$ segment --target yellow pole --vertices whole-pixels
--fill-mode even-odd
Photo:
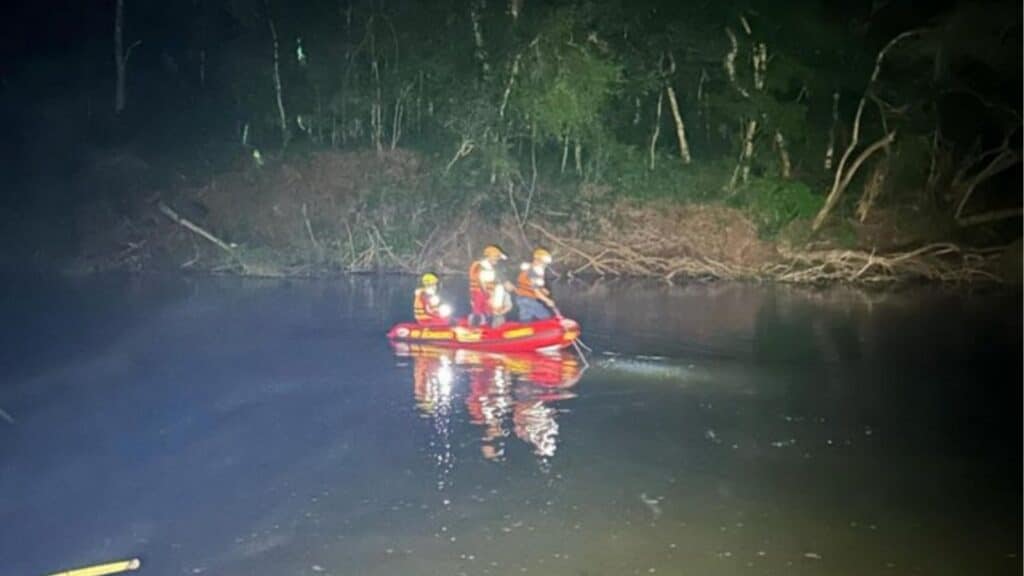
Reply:
[[[54,573],[48,576],[102,576],[140,569],[141,563],[137,557],[133,559],[86,567]]]

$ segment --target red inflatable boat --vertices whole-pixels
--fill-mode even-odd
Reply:
[[[485,350],[495,352],[525,352],[541,350],[555,350],[571,346],[581,332],[578,323],[573,320],[565,318],[553,318],[525,323],[515,322],[507,322],[498,328],[484,327],[470,327],[463,319],[455,326],[433,326],[414,323],[401,323],[394,326],[388,333],[388,338],[393,342],[400,342],[457,348]]]

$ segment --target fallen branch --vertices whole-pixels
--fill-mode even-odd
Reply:
[[[321,251],[321,247],[315,236],[313,231],[311,225],[308,215],[307,208],[307,204],[303,203],[301,208],[305,226],[307,232],[310,240],[315,250]]]
[[[601,277],[637,277],[660,278],[670,283],[680,278],[700,279],[757,280],[768,279],[788,283],[818,283],[841,282],[882,284],[918,280],[953,283],[979,280],[1000,281],[989,269],[1001,252],[997,250],[966,251],[951,243],[930,244],[909,251],[884,254],[854,250],[789,251],[781,253],[779,260],[756,266],[720,261],[708,257],[679,254],[683,247],[673,245],[666,239],[639,233],[633,234],[614,242],[562,237],[532,222],[531,227],[538,231],[553,245],[567,252],[561,259],[570,270],[569,276],[586,273]]]
[[[1021,216],[1024,212],[1024,207],[1014,207],[1005,209],[992,211],[957,219],[956,222],[959,227],[966,227],[978,225]]]
[[[471,153],[475,146],[474,142],[470,139],[464,139],[461,143],[455,154],[445,167],[444,173],[446,176],[457,161]]]
[[[187,219],[181,216],[175,211],[162,201],[159,201],[157,205],[160,212],[177,224],[185,228],[207,240],[232,255],[235,255],[234,247],[220,239],[211,233]]]
[[[978,157],[974,162],[970,162],[954,177],[953,188],[957,190],[962,190],[954,217],[959,225],[964,219],[962,215],[963,211],[977,187],[983,182],[1012,167],[1021,162],[1020,154],[1009,148],[1009,134],[1000,147],[989,151]],[[990,157],[991,158],[980,171],[968,179],[965,175],[968,170]]]

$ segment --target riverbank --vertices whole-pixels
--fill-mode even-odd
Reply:
[[[880,218],[894,215],[878,209],[879,219],[862,224],[845,221],[811,237],[807,218],[772,219],[773,233],[765,234],[764,215],[749,207],[717,199],[702,202],[630,197],[609,187],[586,184],[498,188],[465,186],[418,154],[400,149],[382,153],[318,151],[277,160],[238,160],[233,168],[200,178],[182,176],[154,185],[137,185],[146,179],[123,174],[139,170],[138,163],[127,161],[84,175],[83,179],[105,181],[113,192],[75,212],[78,248],[65,269],[74,275],[113,270],[175,270],[263,277],[322,276],[361,272],[462,272],[486,243],[499,243],[516,258],[525,258],[533,246],[544,245],[555,251],[558,270],[567,275],[659,278],[668,281],[731,279],[796,283],[989,282],[1020,279],[1020,248],[966,249],[954,241],[913,235],[914,223],[879,225]]]

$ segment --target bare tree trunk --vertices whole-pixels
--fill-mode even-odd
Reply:
[[[423,128],[422,121],[423,116],[422,113],[423,105],[422,107],[423,95],[423,79],[424,75],[422,71],[417,74],[418,90],[416,100],[416,129],[417,133],[422,133]]]
[[[660,127],[662,111],[663,94],[660,90],[656,109],[656,116],[654,124],[654,129],[652,133],[649,154],[650,155],[649,168],[652,172],[655,168],[656,164],[656,146],[660,131]]]
[[[568,133],[563,136],[563,152],[561,162],[560,173],[564,174],[568,159],[570,138]]]
[[[315,98],[317,111],[316,116],[316,125],[315,127],[317,135],[316,139],[318,144],[322,145],[324,141],[324,126],[325,124],[322,105],[321,93],[318,85],[314,85]]]
[[[710,117],[706,95],[704,93],[703,87],[708,78],[706,71],[702,68],[698,81],[697,88],[697,96],[698,106],[705,130],[705,146],[710,146]]]
[[[839,92],[837,91],[832,94],[833,101],[832,110],[832,122],[829,133],[829,140],[824,159],[824,168],[826,172],[831,171],[833,166],[834,160],[838,124],[839,120],[838,113],[839,97]]]
[[[115,114],[119,114],[124,109],[125,103],[125,64],[123,54],[123,0],[116,0],[114,40],[114,54],[116,73],[115,98]]]
[[[481,19],[481,13],[486,7],[486,0],[475,0],[471,3],[470,10],[470,17],[472,25],[476,58],[480,64],[484,79],[487,80],[490,76],[490,65],[484,42]]]
[[[904,39],[917,35],[922,31],[916,29],[899,34],[880,50],[876,57],[875,66],[864,93],[859,102],[855,115],[850,142],[841,158],[837,167],[832,188],[829,193],[824,204],[816,216],[812,224],[812,231],[818,231],[829,214],[838,202],[839,198],[863,161],[877,150],[889,145],[895,137],[895,132],[890,132],[863,151],[850,168],[846,170],[847,162],[859,143],[859,131],[864,108],[874,86],[880,74],[882,63],[888,51]]]
[[[283,149],[287,147],[291,138],[287,117],[283,101],[283,94],[280,68],[279,41],[275,22],[270,14],[269,5],[269,0],[265,0],[265,4],[267,11],[267,19],[272,38],[273,48],[273,75],[277,108],[279,117],[279,127],[281,132],[282,144]]]
[[[390,149],[395,150],[401,135],[401,127],[403,111],[403,100],[401,94],[395,101],[392,122]]]
[[[127,63],[133,49],[142,42],[136,41],[125,50],[123,44],[124,0],[116,0],[115,13],[114,42],[114,56],[116,76],[115,83],[115,103],[114,108],[115,114],[120,114],[124,109],[126,105],[126,71]]]
[[[670,106],[675,124],[677,138],[679,145],[680,158],[684,165],[689,165],[691,161],[690,151],[685,131],[685,127],[680,113],[675,92],[672,86],[668,85],[666,89],[669,99]]]
[[[508,11],[514,22],[517,22],[520,15],[522,11],[524,0],[509,0],[509,6]]]
[[[780,174],[782,178],[787,180],[791,178],[792,165],[787,143],[781,131],[776,130],[774,137],[774,142],[779,155],[780,165]]]
[[[836,173],[837,177],[832,189],[826,199],[824,204],[816,216],[812,226],[812,231],[817,231],[823,223],[825,219],[837,203],[840,196],[845,190],[861,165],[875,152],[890,145],[895,138],[896,132],[891,132],[864,149],[850,166],[849,170],[843,171],[848,154],[844,154]]]
[[[739,48],[737,39],[734,32],[729,28],[725,28],[725,32],[730,42],[730,48],[723,59],[723,67],[731,85],[745,98],[749,98],[749,92],[739,85],[736,73],[736,67],[735,63],[738,55]]]
[[[742,141],[740,159],[735,168],[728,187],[734,193],[739,183],[745,184],[749,181],[749,177],[754,150],[754,144],[758,126],[758,120],[749,117],[741,127]],[[735,34],[729,27],[724,30],[728,38],[730,47],[724,58],[723,63],[729,82],[738,93],[745,99],[750,99],[750,92],[739,84],[736,73],[736,61],[739,51],[739,45]],[[767,64],[767,49],[765,43],[757,43],[752,45],[751,58],[753,73],[754,89],[762,92],[764,88]],[[739,19],[748,38],[752,35],[752,30],[746,18],[741,15]]]
[[[511,68],[509,78],[504,91],[502,101],[499,110],[499,117],[504,119],[505,112],[509,99],[510,95],[519,72],[521,54],[517,54],[514,58]]]
[[[743,143],[742,166],[742,181],[745,185],[748,181],[754,149],[754,142],[758,126],[757,120],[752,119],[748,120]]]
[[[378,59],[375,49],[375,37],[371,35],[371,47],[372,55],[371,70],[373,74],[375,86],[375,99],[371,107],[371,117],[372,139],[376,150],[378,154],[383,153],[383,123],[382,119],[383,115],[382,92]]]
[[[574,144],[574,158],[576,171],[578,175],[582,175],[583,170],[582,165],[582,146],[578,136]]]
[[[524,211],[524,221],[528,220],[533,196],[536,189],[536,183],[538,175],[536,157],[536,148],[537,130],[535,122],[531,127],[530,147],[531,163],[531,178],[529,191],[526,204]]]
[[[925,185],[929,200],[933,208],[938,208],[942,203],[940,196],[940,179],[943,179],[948,172],[950,164],[950,155],[945,147],[944,148],[939,125],[935,127],[932,137],[930,155],[929,169]]]
[[[864,191],[858,203],[856,211],[859,222],[864,223],[873,205],[884,188],[889,171],[890,163],[890,157],[886,155],[876,163],[864,186]]]
[[[735,168],[728,187],[731,192],[735,192],[737,187],[740,183],[746,184],[749,179],[750,167],[754,149],[754,139],[757,132],[758,122],[752,119],[745,122],[745,125],[741,125],[742,141],[740,158]]]
[[[752,50],[752,61],[754,77],[754,86],[756,90],[763,91],[765,87],[768,57],[766,43],[760,42],[755,44]]]

